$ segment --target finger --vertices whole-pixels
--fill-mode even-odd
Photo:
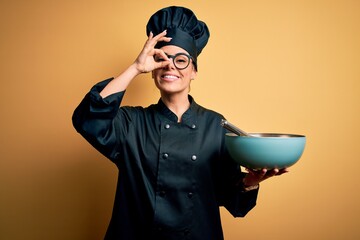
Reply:
[[[156,55],[161,57],[164,60],[160,62],[155,62],[155,66],[156,70],[158,68],[163,68],[168,65],[169,65],[171,60],[168,57],[163,50],[159,49],[154,49],[154,56]]]
[[[158,40],[161,38],[166,36],[167,32],[167,30],[164,30],[164,31],[160,33],[153,37],[153,39]]]
[[[156,38],[156,39],[154,38],[147,41],[147,45],[152,48],[154,48],[158,42],[164,41],[165,42],[169,42],[173,39],[169,37],[163,37],[161,38]]]
[[[155,36],[154,35],[152,31],[150,31],[148,38],[144,46],[144,48],[154,48],[154,47],[158,41],[158,39],[165,36],[166,34],[166,30],[161,33]]]
[[[165,37],[167,33],[167,32],[165,29],[164,31],[154,36],[152,32],[151,31],[149,35],[148,42],[149,44],[153,44],[155,47],[155,44],[159,41],[164,38],[166,39],[166,37]],[[150,36],[151,33],[151,38]]]
[[[267,178],[270,177],[277,175],[279,171],[280,170],[276,168],[274,169],[268,170],[266,176]]]
[[[161,62],[156,62],[154,66],[156,68],[154,69],[163,68],[170,64],[170,61],[163,61]]]
[[[262,170],[260,169],[256,169],[246,168],[244,169],[250,173],[255,174],[256,174]]]
[[[280,169],[279,171],[276,175],[278,176],[283,174],[289,172],[289,169],[287,168],[282,168],[284,169]]]
[[[161,38],[157,41],[162,41],[169,42],[173,39],[170,37],[163,37]]]
[[[166,37],[167,31],[168,30],[164,30],[164,31],[160,33],[155,36],[154,37],[152,32],[149,33],[152,35],[151,38],[149,34],[148,43],[153,47],[158,43],[156,42],[162,41],[169,42],[173,39],[170,37]]]
[[[264,168],[255,172],[256,177],[261,181],[266,175],[268,171],[268,170]]]
[[[162,57],[164,60],[168,61],[170,60],[163,50],[159,49],[154,49],[154,56],[156,55]]]

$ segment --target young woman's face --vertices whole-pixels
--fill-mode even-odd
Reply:
[[[183,49],[179,47],[170,45],[161,48],[167,55],[178,56],[175,60],[177,68],[174,63],[173,58],[169,56],[170,60],[170,64],[162,68],[154,70],[152,74],[155,84],[161,93],[165,94],[188,93],[190,88],[190,81],[196,77],[196,71],[192,61],[187,58],[188,53]],[[178,69],[177,67],[182,67],[186,66],[186,61],[190,61],[189,65],[184,69]],[[155,59],[160,61],[163,59],[157,59],[158,56],[155,56]],[[183,53],[186,55],[180,54],[178,53]]]

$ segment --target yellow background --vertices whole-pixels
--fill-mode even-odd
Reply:
[[[101,80],[118,74],[135,59],[146,39],[145,25],[152,12],[169,5],[183,5],[193,9],[199,18],[207,23],[211,32],[209,43],[199,58],[199,75],[192,84],[191,93],[199,104],[222,113],[233,123],[249,132],[276,132],[306,134],[307,145],[303,156],[288,174],[268,180],[262,184],[256,208],[243,219],[233,219],[225,209],[221,210],[226,240],[245,239],[360,239],[359,153],[360,145],[360,1],[354,0],[271,0],[174,1],[66,0],[18,0],[12,1],[0,0],[0,14],[1,133],[0,138],[0,239],[57,240],[102,239],[111,214],[117,175],[116,167],[91,147],[72,127],[71,116],[74,109],[91,86]],[[158,100],[159,95],[149,74],[138,78],[128,90],[124,104],[146,106]]]

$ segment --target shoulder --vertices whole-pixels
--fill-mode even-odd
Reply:
[[[125,115],[132,118],[145,117],[148,115],[151,115],[155,113],[156,108],[156,104],[153,104],[147,107],[139,106],[123,106],[119,108],[119,114],[121,115]]]
[[[200,122],[207,127],[208,130],[213,129],[217,131],[223,132],[225,128],[221,127],[221,120],[226,118],[222,114],[216,111],[202,106],[197,104],[196,108],[195,106],[194,109],[196,111],[194,111],[198,122],[201,123]]]
[[[216,111],[205,107],[194,102],[194,109],[199,116],[201,116],[213,118],[218,119],[222,119],[225,117],[222,114]]]

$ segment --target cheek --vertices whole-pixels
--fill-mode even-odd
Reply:
[[[197,74],[197,73],[193,68],[190,74],[190,79],[192,80],[196,78]]]
[[[195,71],[191,68],[187,68],[189,69],[184,69],[186,70],[182,72],[183,77],[189,79],[193,79],[191,78],[195,77],[196,73],[196,71]]]

